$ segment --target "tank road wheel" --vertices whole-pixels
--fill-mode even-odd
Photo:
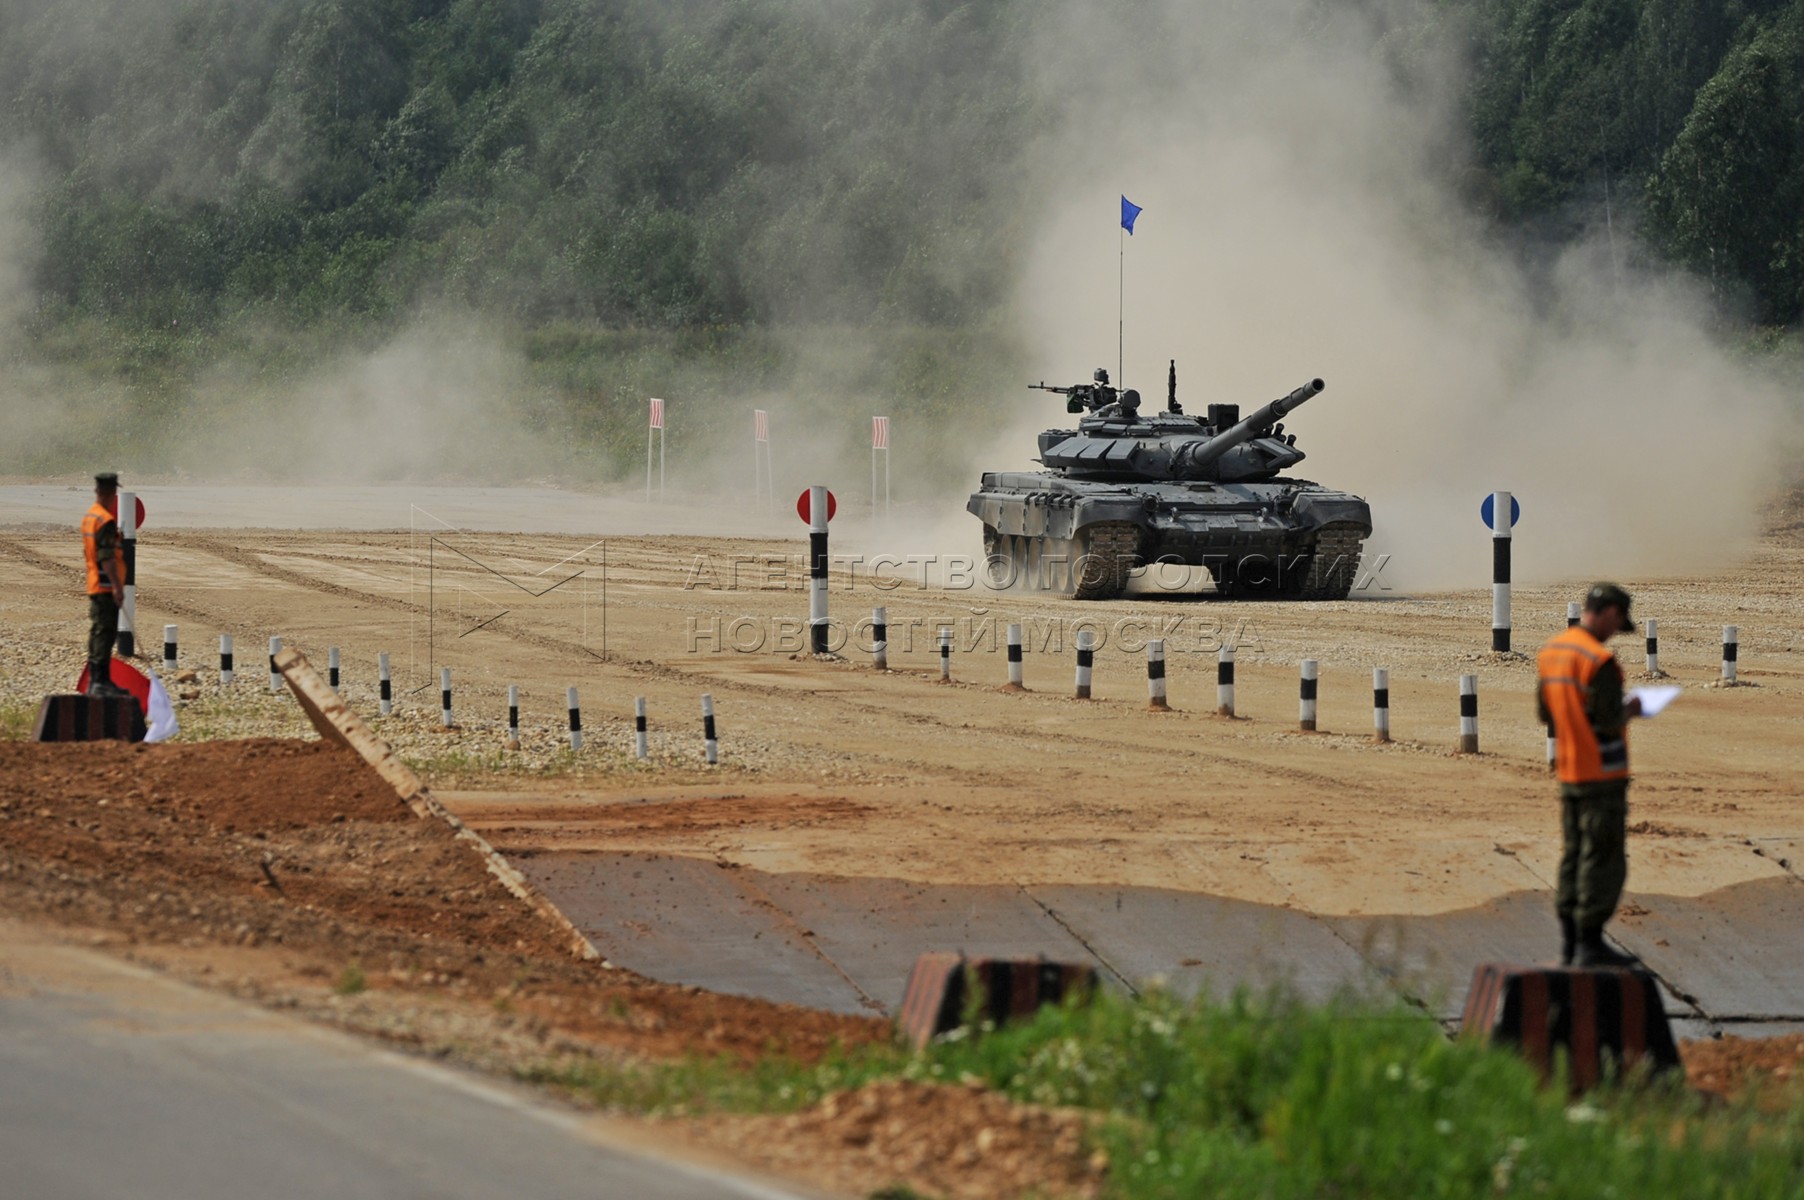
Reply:
[[[1129,575],[1135,566],[1140,537],[1139,528],[1130,522],[1100,522],[1081,528],[1072,540],[1074,598],[1081,600],[1103,600],[1117,598],[1125,589]]]
[[[1068,597],[1073,593],[1073,568],[1076,557],[1072,540],[1065,538],[1048,538],[1044,542],[1041,564],[1041,572],[1038,582],[1041,591],[1054,595]]]
[[[983,531],[983,550],[985,561],[984,570],[986,579],[992,588],[999,589],[1009,584],[1018,565],[1012,561],[1008,548],[1012,539],[1006,539],[993,527],[986,524]]]
[[[1299,564],[1300,576],[1293,581],[1286,581],[1285,593],[1300,599],[1315,600],[1319,599],[1338,600],[1345,599],[1354,585],[1360,560],[1364,535],[1358,526],[1347,524],[1330,524],[1320,530],[1306,568]]]

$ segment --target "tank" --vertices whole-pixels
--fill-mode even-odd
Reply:
[[[1363,543],[1372,530],[1369,505],[1360,497],[1284,474],[1306,458],[1280,420],[1325,391],[1319,377],[1241,418],[1238,404],[1209,403],[1203,416],[1184,414],[1176,395],[1176,361],[1171,362],[1165,411],[1144,412],[1138,391],[1112,387],[1100,368],[1091,383],[1068,386],[1028,385],[1067,397],[1067,412],[1081,414],[1076,429],[1050,429],[1038,435],[1040,471],[984,473],[966,507],[981,521],[991,583],[1091,600],[1119,597],[1134,569],[1161,562],[1205,568],[1222,595],[1309,600],[1346,598],[1354,583]]]

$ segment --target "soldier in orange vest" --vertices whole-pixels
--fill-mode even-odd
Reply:
[[[1634,632],[1630,595],[1616,584],[1598,583],[1589,590],[1580,621],[1546,643],[1538,657],[1538,702],[1540,718],[1555,738],[1555,764],[1562,804],[1563,851],[1557,883],[1556,908],[1562,931],[1562,965],[1621,966],[1636,962],[1604,943],[1602,929],[1614,913],[1626,879],[1626,800],[1629,772],[1626,724],[1641,712],[1639,698],[1625,700],[1622,668],[1605,644],[1616,632]]]
[[[126,575],[122,541],[117,523],[118,497],[118,476],[108,472],[95,475],[95,502],[85,514],[81,526],[86,567],[86,590],[89,601],[90,628],[88,645],[89,696],[122,696],[131,694],[111,684],[110,669],[117,633]]]

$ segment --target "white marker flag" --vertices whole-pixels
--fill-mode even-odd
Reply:
[[[1679,686],[1650,686],[1631,689],[1628,695],[1630,699],[1639,699],[1641,703],[1641,715],[1646,718],[1652,718],[1665,709],[1682,692]]]
[[[754,409],[754,434],[756,442],[766,443],[770,442],[767,410]]]

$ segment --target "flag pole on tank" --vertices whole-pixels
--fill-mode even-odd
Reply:
[[[1118,366],[1115,383],[1117,387],[1124,387],[1124,339],[1125,251],[1125,237],[1133,234],[1135,221],[1142,211],[1141,207],[1134,204],[1123,194],[1120,198],[1120,231],[1118,237]]]

